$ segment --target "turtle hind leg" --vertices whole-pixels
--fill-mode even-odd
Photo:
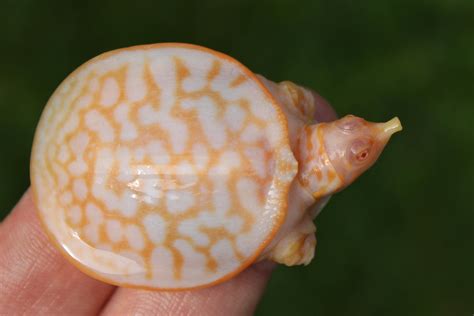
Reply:
[[[284,264],[288,266],[299,265],[303,264],[306,265],[310,263],[314,256],[315,251],[316,241],[315,234],[301,235],[297,237],[293,238],[286,238],[275,247],[274,251],[270,254],[269,259],[270,259],[278,263]]]
[[[305,220],[296,229],[279,241],[273,249],[268,255],[269,259],[278,263],[284,264],[288,266],[299,265],[303,264],[306,265],[310,263],[314,256],[316,244],[315,232],[316,228],[314,224],[311,220]]]

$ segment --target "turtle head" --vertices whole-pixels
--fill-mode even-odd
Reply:
[[[352,183],[358,177],[375,163],[391,136],[391,135],[403,129],[397,116],[385,123],[373,123],[352,115],[348,115],[340,119],[329,123],[323,123],[321,127],[324,145],[327,156],[330,162],[342,183],[341,189]]]

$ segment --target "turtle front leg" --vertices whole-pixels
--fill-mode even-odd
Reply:
[[[287,95],[291,102],[290,103],[293,108],[306,122],[310,123],[314,121],[316,111],[317,103],[313,93],[312,94],[311,90],[298,85],[290,81],[283,81],[277,84],[283,93]]]
[[[271,93],[290,114],[297,117],[306,123],[312,123],[315,118],[317,104],[315,96],[316,94],[311,90],[298,85],[290,81],[285,81],[277,83],[267,79],[261,75],[257,75],[261,82],[269,89]]]
[[[260,80],[269,90],[273,96],[277,99],[287,112],[287,113],[297,117],[305,123],[308,124],[312,124],[316,121],[321,122],[331,121],[336,119],[337,115],[334,110],[325,99],[321,97],[318,93],[313,90],[289,81],[284,81],[277,83],[267,79],[261,75],[256,75]]]
[[[314,256],[316,244],[316,238],[315,236],[316,228],[310,217],[308,216],[286,236],[281,240],[278,243],[268,255],[268,259],[289,266],[305,264],[306,265],[310,263]]]

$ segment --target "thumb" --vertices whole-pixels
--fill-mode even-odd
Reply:
[[[252,315],[264,292],[265,288],[275,264],[268,261],[263,261],[248,268],[234,278],[230,280],[212,287],[203,289],[174,292],[152,291],[141,290],[122,288],[119,289],[104,308],[103,315],[109,315],[127,314],[133,315],[137,314],[144,315],[152,314],[163,315]]]

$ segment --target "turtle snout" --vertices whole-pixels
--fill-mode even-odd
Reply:
[[[388,141],[389,138],[395,133],[402,130],[403,129],[400,120],[397,118],[399,117],[395,117],[390,120],[384,123],[377,123],[376,126],[378,130],[379,139]]]

